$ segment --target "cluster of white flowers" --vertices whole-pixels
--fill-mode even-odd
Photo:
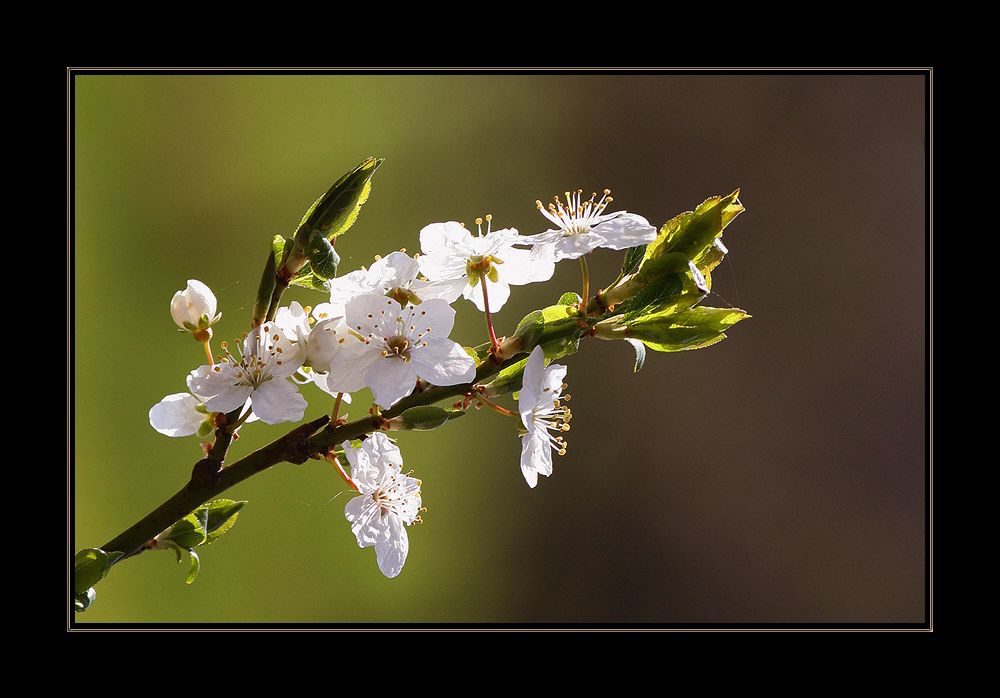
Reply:
[[[186,381],[190,392],[169,395],[149,411],[150,425],[167,436],[207,435],[215,424],[212,413],[237,414],[233,429],[254,418],[269,424],[301,421],[308,405],[299,387],[312,382],[324,392],[349,402],[351,394],[368,387],[375,406],[386,410],[411,394],[420,381],[439,386],[473,385],[477,361],[462,345],[450,338],[456,314],[451,304],[463,296],[488,315],[502,308],[510,296],[511,287],[551,279],[556,261],[578,258],[598,247],[625,249],[653,241],[657,231],[642,217],[624,212],[603,213],[610,200],[607,190],[600,200],[581,201],[579,192],[541,211],[557,228],[525,237],[512,228],[494,230],[477,219],[477,234],[454,221],[428,225],[419,232],[421,255],[393,252],[367,267],[329,281],[329,300],[309,309],[294,301],[245,335],[239,352],[214,359],[209,348],[211,325],[217,321],[215,296],[205,284],[192,280],[171,301],[171,314],[178,326],[193,333],[206,347],[210,363],[190,371]],[[342,445],[351,470],[346,479],[359,494],[347,504],[345,513],[360,547],[375,546],[379,569],[389,578],[398,575],[405,561],[409,544],[405,528],[418,520],[421,509],[420,481],[402,473],[402,453],[383,432],[374,432],[357,449],[347,442]],[[567,368],[553,364],[546,367],[542,347],[535,347],[526,362],[518,403],[523,427],[521,469],[528,486],[536,487],[538,475],[551,475],[553,451],[565,453],[565,441],[557,432],[568,430],[569,411],[559,403]]]

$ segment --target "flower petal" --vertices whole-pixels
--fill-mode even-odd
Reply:
[[[401,572],[408,553],[408,536],[402,521],[395,515],[384,516],[388,521],[388,525],[386,535],[375,543],[375,549],[378,567],[387,578],[394,578]]]
[[[302,419],[307,405],[305,398],[300,394],[297,387],[289,381],[281,379],[272,379],[259,386],[253,393],[252,407],[254,412],[260,420],[268,424],[275,424],[288,421],[296,422]]]
[[[602,216],[603,220],[592,228],[593,232],[602,236],[607,240],[600,246],[616,250],[622,250],[653,242],[657,236],[657,230],[642,216],[621,211],[607,216]]]
[[[395,356],[388,356],[375,361],[370,367],[366,374],[366,383],[372,392],[373,400],[376,404],[384,408],[388,408],[411,393],[415,387],[418,374],[412,362],[403,360]]]
[[[181,437],[195,434],[208,416],[204,413],[197,411],[197,407],[202,403],[190,393],[179,393],[166,396],[149,410],[149,420],[152,427],[160,433],[172,437]]]
[[[425,335],[426,346],[415,348],[411,354],[411,362],[415,367],[416,374],[433,385],[446,386],[470,382],[475,378],[476,368],[475,361],[461,345],[449,339]]]

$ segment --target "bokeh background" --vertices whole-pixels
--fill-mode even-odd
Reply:
[[[533,234],[548,227],[534,205],[568,189],[612,189],[616,205],[660,224],[710,197],[739,189],[746,211],[725,230],[729,257],[716,271],[709,305],[742,307],[753,315],[712,348],[675,354],[650,354],[638,375],[626,343],[589,341],[565,361],[574,414],[568,452],[532,491],[518,471],[519,442],[506,418],[477,412],[434,432],[399,434],[406,466],[424,481],[425,523],[410,529],[411,555],[398,579],[381,576],[372,549],[358,550],[343,514],[346,487],[330,466],[284,464],[243,483],[227,495],[249,501],[230,534],[201,552],[202,572],[191,586],[171,554],[149,553],[121,565],[97,586],[97,602],[75,623],[464,624],[919,624],[928,622],[928,133],[929,75],[925,73],[344,74],[90,74],[70,74],[71,193],[69,550],[103,544],[180,488],[200,454],[195,438],[171,439],[152,431],[146,413],[163,395],[185,390],[184,376],[204,359],[200,347],[176,330],[167,311],[171,295],[195,277],[215,289],[223,316],[215,343],[248,329],[250,307],[272,235],[291,233],[308,207],[335,179],[371,154],[386,158],[357,224],[337,243],[344,273],[399,247],[418,252],[417,233],[426,223],[492,214],[495,224]],[[563,263],[550,283],[518,288],[496,319],[500,333],[509,332],[523,315],[580,286],[578,264]],[[463,300],[453,338],[472,345],[486,338],[482,315]],[[231,452],[237,458],[284,433],[281,426],[246,428]],[[601,249],[590,259],[594,284],[612,280],[621,255]],[[329,410],[319,390],[311,390],[308,418]],[[298,289],[289,297],[315,305],[321,296]],[[359,417],[370,402],[363,392],[349,413]]]

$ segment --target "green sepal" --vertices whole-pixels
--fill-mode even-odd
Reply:
[[[582,299],[580,295],[574,292],[566,292],[561,295],[557,303],[564,306],[578,306]]]
[[[371,188],[371,179],[375,171],[383,163],[384,158],[369,157],[352,170],[345,174],[307,210],[296,231],[297,236],[301,230],[318,231],[328,240],[346,232],[356,220],[361,207],[368,198]],[[306,241],[302,241],[304,248]]]
[[[448,408],[432,405],[411,407],[390,421],[393,423],[393,430],[403,430],[426,431],[435,429],[465,414],[463,410]]]
[[[731,308],[696,307],[677,313],[664,313],[643,317],[627,325],[627,336],[640,341],[647,347],[659,352],[671,352],[702,348],[710,345],[726,337],[724,331],[736,323],[751,316],[739,309]]]

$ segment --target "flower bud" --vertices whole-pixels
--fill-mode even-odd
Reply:
[[[182,329],[194,333],[211,334],[210,326],[219,320],[222,314],[216,314],[217,300],[210,288],[202,282],[193,279],[187,281],[187,286],[184,290],[176,292],[171,300],[170,309],[171,315],[176,324]]]

